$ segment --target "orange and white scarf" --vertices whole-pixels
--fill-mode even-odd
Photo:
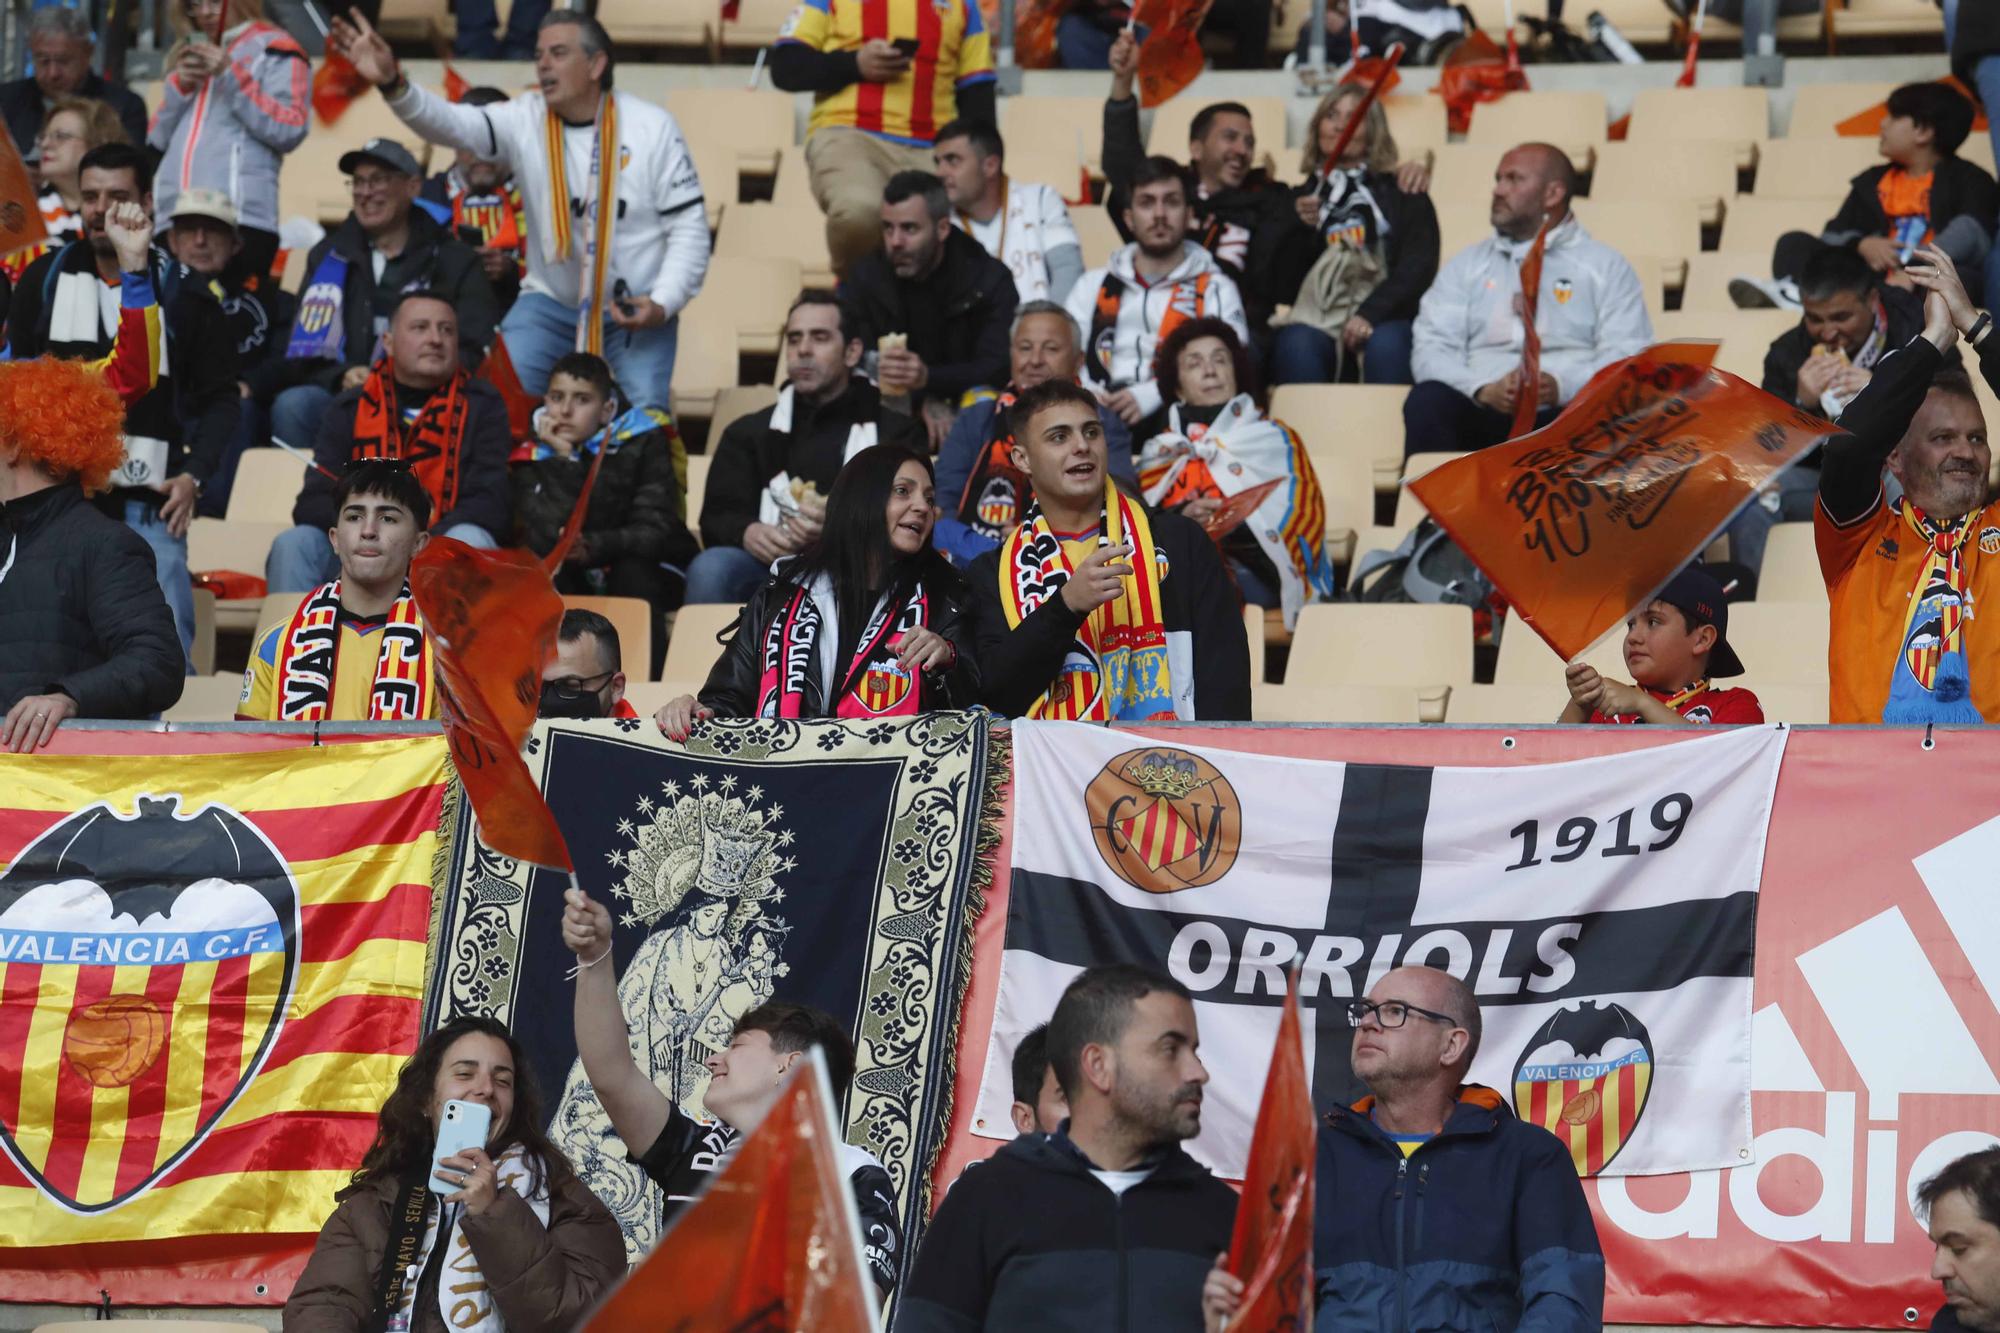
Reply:
[[[612,245],[612,233],[617,211],[617,185],[621,159],[615,94],[605,91],[596,120],[588,184],[586,216],[590,223],[582,254],[584,276],[578,321],[577,350],[602,355],[605,290]],[[551,175],[552,230],[546,243],[547,256],[552,263],[566,262],[571,256],[573,243],[562,121],[552,109],[546,111],[545,127],[546,147]]]
[[[276,674],[279,698],[279,721],[331,721],[333,686],[338,668],[340,583],[337,579],[320,587],[302,602],[287,625],[277,647]],[[432,715],[435,678],[431,647],[418,615],[416,604],[406,581],[386,620],[376,658],[367,721],[417,721]]]

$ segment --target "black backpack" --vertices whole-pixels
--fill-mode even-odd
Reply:
[[[1440,603],[1479,607],[1485,605],[1495,589],[1489,579],[1432,518],[1426,517],[1391,551],[1374,550],[1360,556],[1347,593],[1349,601],[1382,603]]]

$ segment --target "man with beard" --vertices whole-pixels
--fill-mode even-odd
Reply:
[[[954,211],[954,223],[1010,268],[1020,300],[1063,299],[1084,268],[1079,241],[1062,196],[1048,185],[1010,180],[1005,173],[1005,144],[998,130],[986,125],[956,121],[941,127],[933,151],[938,176],[943,181]]]
[[[1935,1248],[1930,1275],[1941,1283],[1946,1301],[1928,1327],[1935,1333],[1955,1333],[1959,1330],[2000,1331],[2000,1148],[1989,1147],[1958,1158],[1919,1187],[1916,1198]]]
[[[1026,475],[1013,465],[1009,410],[1018,395],[1053,378],[1075,383],[1082,368],[1081,335],[1076,322],[1062,306],[1046,299],[1024,303],[1016,313],[1010,346],[1011,372],[1006,390],[997,396],[984,396],[962,409],[938,454],[936,482],[939,511],[933,544],[962,566],[994,547],[1017,523],[1033,496]],[[1130,430],[1116,415],[1105,409],[1098,414],[1104,430],[1109,466],[1113,479],[1137,486]]]
[[[852,307],[863,349],[878,352],[877,382],[884,396],[908,401],[921,414],[933,453],[944,437],[962,394],[977,387],[998,387],[1007,371],[1008,330],[1019,299],[1010,269],[951,223],[951,203],[943,182],[928,172],[906,171],[891,178],[882,197],[882,250],[855,262],[840,290]]]
[[[427,179],[418,201],[434,209],[448,210],[452,234],[476,247],[485,276],[494,288],[502,312],[510,308],[519,292],[526,252],[526,230],[521,192],[511,179],[506,163],[481,157],[464,148],[458,148],[453,166]],[[509,100],[504,92],[492,87],[474,87],[466,92],[459,103],[471,106],[493,106]]]
[[[566,609],[559,628],[555,655],[543,669],[538,716],[546,718],[632,718],[638,715],[625,695],[627,680],[623,671],[620,640],[615,625],[600,613],[578,608]]]
[[[1085,970],[1065,989],[1047,1028],[1047,1056],[1068,1103],[1069,1116],[1054,1133],[1022,1134],[955,1184],[930,1224],[905,1291],[898,1327],[916,1333],[954,1333],[968,1329],[1193,1331],[1201,1326],[1202,1274],[1231,1241],[1236,1195],[1179,1146],[1198,1133],[1207,1072],[1198,1055],[1199,1034],[1190,995],[1178,982],[1149,968],[1116,963]]]
[[[1977,722],[2000,718],[2000,656],[1995,617],[1972,614],[1988,595],[2000,599],[2000,524],[1987,512],[1988,442],[1982,410],[1964,373],[1944,367],[1943,357],[1963,335],[1975,350],[1988,385],[2000,383],[2000,354],[1990,316],[1973,306],[1948,257],[1934,245],[1915,251],[1904,271],[1926,292],[1924,332],[1882,360],[1838,422],[1844,432],[1825,445],[1814,530],[1831,606],[1829,720],[1835,723]],[[1902,486],[1902,495],[1891,501],[1883,483],[1884,465]]]
[[[1316,1333],[1370,1333],[1388,1327],[1527,1329],[1557,1333],[1595,1333],[1603,1327],[1604,1259],[1569,1148],[1544,1128],[1515,1119],[1500,1093],[1465,1081],[1483,1030],[1477,1002],[1466,983],[1441,970],[1414,965],[1393,970],[1346,1010],[1353,1028],[1352,1069],[1371,1095],[1326,1113],[1318,1133],[1314,1246]],[[1203,1308],[1211,1333],[1237,1312],[1244,1284],[1217,1265],[1204,1287]]]

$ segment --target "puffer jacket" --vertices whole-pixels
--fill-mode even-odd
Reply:
[[[969,708],[978,702],[979,676],[969,608],[970,592],[961,576],[936,552],[928,549],[919,559],[931,606],[929,627],[950,642],[956,651],[955,661],[941,671],[924,673],[919,680],[919,711],[930,712]],[[774,576],[753,594],[729,632],[730,639],[699,693],[700,702],[722,717],[754,717],[761,691],[763,635],[796,585]],[[802,692],[802,713],[810,718],[835,716],[826,699],[827,688],[816,656],[809,664]],[[859,638],[860,628],[843,626],[843,632]]]
[[[607,437],[610,444],[587,508],[582,534],[591,566],[605,565],[631,558],[684,565],[698,549],[686,523],[685,497],[677,477],[677,465],[685,456],[672,419],[659,409],[633,409],[612,422],[606,431],[566,458],[538,446],[522,446],[509,468],[513,505],[515,543],[544,556],[553,548],[571,514],[593,458]]]
[[[52,486],[0,505],[0,716],[25,696],[61,691],[76,701],[82,718],[141,719],[177,703],[184,685],[183,656],[172,617],[157,582],[154,556],[142,538],[124,524],[101,514],[73,482]]]
[[[1534,1330],[1538,1333],[1596,1333],[1603,1325],[1605,1266],[1594,1223],[1569,1152],[1552,1133],[1514,1118],[1491,1088],[1467,1084],[1440,1133],[1408,1155],[1371,1119],[1372,1097],[1326,1114],[1318,1135],[1314,1252],[1316,1333],[1415,1333],[1419,1330]]]
[[[304,142],[308,126],[311,72],[304,50],[283,29],[262,21],[248,21],[231,28],[224,38],[229,64],[194,92],[183,88],[175,75],[165,79],[162,101],[147,135],[147,145],[164,154],[155,176],[155,217],[160,231],[167,229],[178,194],[189,187],[221,190],[237,203],[241,226],[275,232],[278,226],[279,171],[283,157]]]
[[[1085,335],[1083,379],[1088,386],[1106,392],[1129,388],[1145,417],[1164,406],[1152,365],[1162,325],[1170,311],[1178,310],[1185,316],[1212,316],[1224,319],[1248,346],[1251,337],[1241,290],[1208,250],[1191,240],[1183,242],[1182,260],[1164,277],[1149,284],[1141,281],[1135,272],[1136,242],[1114,251],[1107,266],[1087,270],[1074,285],[1064,305]],[[1120,294],[1114,314],[1109,294],[1114,279]]]
[[[551,1167],[549,1217],[545,1227],[518,1193],[503,1188],[485,1215],[464,1217],[463,1226],[507,1333],[569,1333],[626,1272],[625,1248],[620,1226],[601,1202],[566,1165]],[[400,1187],[394,1178],[384,1175],[342,1199],[321,1230],[313,1253],[283,1309],[285,1333],[351,1333],[370,1328],[383,1256],[391,1241],[391,1213]],[[412,1333],[450,1333],[439,1308],[434,1268],[414,1297]]]
[[[1640,280],[1623,255],[1590,237],[1572,215],[1549,231],[1535,321],[1542,340],[1541,370],[1556,379],[1558,403],[1567,403],[1598,370],[1641,351],[1654,340]],[[1494,234],[1446,261],[1421,301],[1414,329],[1413,368],[1416,382],[1441,381],[1468,397],[1519,367],[1524,333],[1516,304],[1521,288],[1519,271],[1533,243]]]

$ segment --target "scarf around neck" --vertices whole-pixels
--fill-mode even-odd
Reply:
[[[844,718],[912,716],[920,711],[921,682],[890,650],[895,639],[904,632],[928,625],[930,605],[924,585],[919,579],[905,599],[893,588],[879,599],[848,663],[834,662],[834,671],[822,670],[822,709],[836,696],[830,716]],[[812,587],[796,586],[764,632],[757,717],[791,719],[805,717],[805,688],[815,670],[837,650],[840,638],[832,584],[823,575],[814,579]]]
[[[1903,496],[1895,505],[1904,523],[1923,543],[1926,554],[1912,589],[1882,720],[1886,723],[1977,723],[1983,720],[1970,698],[1971,687],[1964,635],[1966,623],[1976,615],[1966,560],[1966,543],[1979,529],[1983,508],[1955,520],[1935,522]]]
[[[590,223],[581,257],[583,265],[582,299],[578,311],[577,350],[602,355],[605,286],[616,214],[618,176],[621,164],[616,95],[608,89],[602,96],[596,121],[586,193],[586,218]],[[552,108],[545,108],[545,141],[551,179],[552,228],[544,249],[550,263],[566,262],[574,251],[564,139],[565,124]]]
[[[340,580],[323,585],[301,602],[281,636],[275,664],[280,721],[330,721],[340,639]],[[373,670],[367,719],[371,721],[413,721],[426,719],[433,711],[435,680],[430,644],[406,581],[383,626]]]
[[[463,442],[470,407],[466,389],[469,378],[463,368],[435,391],[409,424],[398,406],[393,362],[385,358],[369,372],[356,412],[353,460],[387,459],[404,461],[431,498],[433,518],[439,522],[456,507],[461,478]]]

